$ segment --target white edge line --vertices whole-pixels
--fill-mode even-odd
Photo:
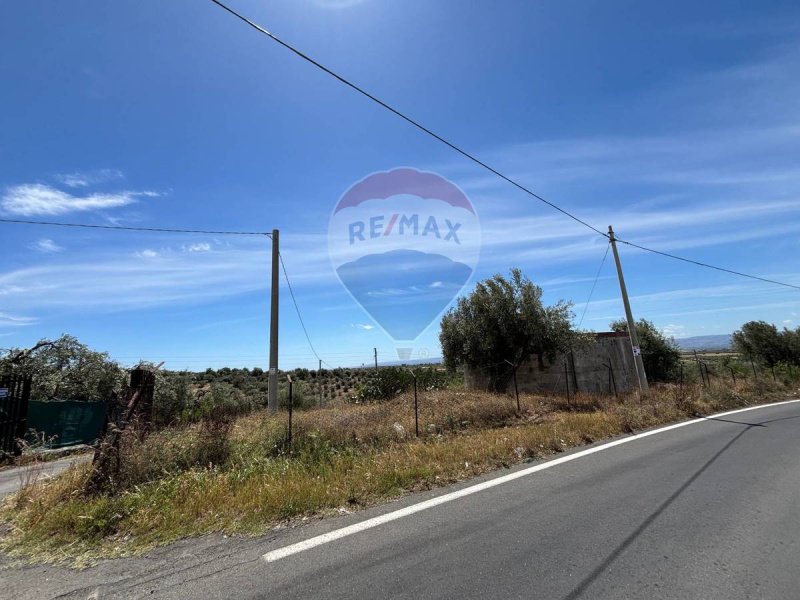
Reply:
[[[525,476],[541,471],[617,446],[654,435],[711,419],[757,409],[800,402],[800,398],[786,401],[760,405],[724,412],[674,424],[623,438],[576,452],[524,469],[449,493],[400,509],[293,544],[265,553],[262,558],[268,563],[276,561],[286,557],[381,525],[493,487],[498,486]]]

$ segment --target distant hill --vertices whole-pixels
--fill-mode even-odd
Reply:
[[[728,350],[732,349],[732,336],[729,334],[723,334],[719,335],[695,336],[675,340],[681,350],[687,351],[698,350]]]

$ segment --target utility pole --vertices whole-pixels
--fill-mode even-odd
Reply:
[[[628,327],[629,336],[631,341],[638,377],[640,390],[646,392],[649,388],[643,362],[638,336],[629,301],[620,260],[617,249],[615,236],[611,225],[609,225],[608,232],[618,275],[620,288]]]
[[[273,229],[271,238],[272,244],[271,302],[270,321],[269,373],[268,378],[268,405],[270,412],[275,413],[278,408],[278,338],[279,312],[279,271],[280,267],[279,240],[279,230]]]
[[[319,404],[321,407],[323,402],[322,389],[322,378],[321,374],[322,368],[322,361],[323,360],[319,359],[319,366],[317,376],[318,383],[319,399]]]
[[[377,372],[378,368],[378,363],[377,348],[374,348],[374,359],[375,369]]]

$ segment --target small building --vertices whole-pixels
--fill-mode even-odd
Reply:
[[[576,392],[598,394],[613,393],[615,388],[619,392],[631,391],[637,387],[637,374],[629,334],[622,332],[604,332],[595,334],[594,342],[586,345],[570,353],[557,355],[555,360],[551,362],[545,358],[540,362],[538,356],[532,356],[517,369],[517,384],[520,392],[572,394]],[[484,373],[465,367],[465,385],[468,390],[488,390],[488,379]]]

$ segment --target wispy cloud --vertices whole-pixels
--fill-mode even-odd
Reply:
[[[370,324],[366,324],[354,323],[356,324],[352,324],[355,328],[367,331],[371,331],[371,330],[375,329],[375,326]]]
[[[0,312],[0,326],[7,326],[16,327],[30,325],[36,323],[37,319],[30,317],[15,315],[3,312]]]
[[[43,238],[31,245],[34,249],[44,253],[50,254],[62,252],[64,249],[63,247],[57,244],[52,240],[47,238]]]
[[[71,188],[83,188],[103,183],[124,179],[124,175],[120,169],[99,169],[95,170],[67,173],[55,175],[55,179],[61,183]]]
[[[37,183],[17,185],[8,188],[0,201],[0,209],[7,214],[25,216],[54,216],[73,212],[106,209],[124,206],[136,202],[138,197],[158,195],[156,192],[146,191],[139,192],[133,191],[122,191],[114,193],[95,193],[84,195],[74,195],[47,185]]]
[[[209,252],[211,249],[211,244],[204,242],[197,242],[199,243],[194,243],[187,246],[184,246],[184,250],[188,252]]]
[[[0,273],[3,308],[37,314],[58,309],[69,311],[105,311],[109,312],[141,309],[150,307],[198,304],[265,289],[268,284],[268,277],[253,275],[261,268],[268,270],[268,253],[262,244],[244,242],[217,252],[186,252],[164,248],[157,250],[147,249],[132,253],[89,257],[81,262],[57,260],[37,266]]]

